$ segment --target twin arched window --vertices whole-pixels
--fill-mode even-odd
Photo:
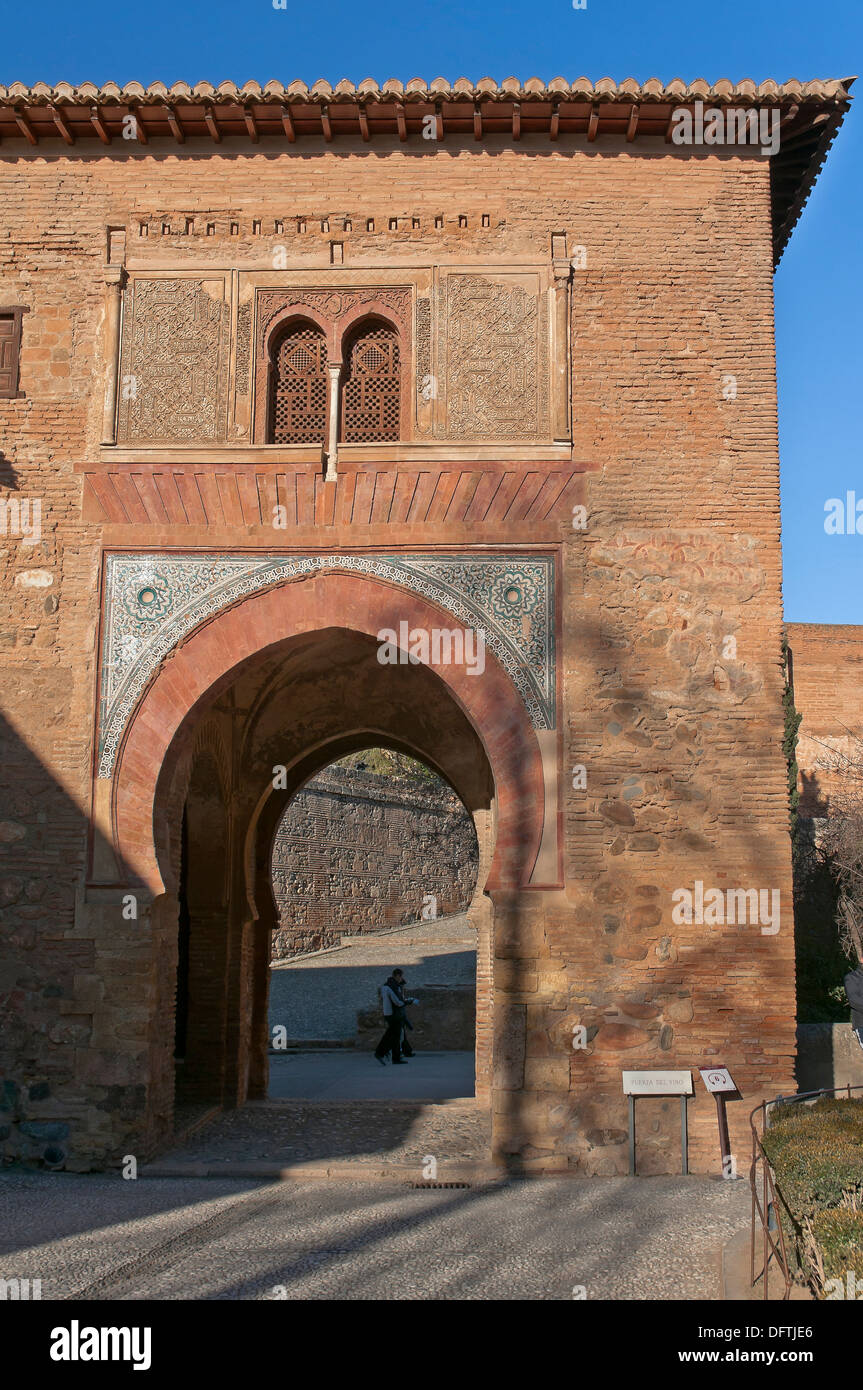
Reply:
[[[399,335],[389,324],[367,319],[344,340],[342,363],[335,386],[339,391],[339,442],[356,443],[391,441],[400,439],[401,397]],[[336,375],[328,372],[327,343],[324,332],[315,324],[295,321],[277,339],[272,350],[273,373],[271,378],[268,439],[276,445],[318,443],[326,438],[328,414],[328,378]]]

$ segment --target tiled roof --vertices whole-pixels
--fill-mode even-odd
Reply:
[[[319,79],[310,87],[298,80],[286,85],[274,80],[262,85],[251,80],[240,86],[226,81],[215,86],[207,82],[166,84],[158,82],[145,86],[134,81],[121,87],[112,82],[104,85],[60,83],[53,87],[41,82],[29,87],[17,82],[0,89],[0,103],[66,103],[133,104],[150,101],[236,103],[279,101],[300,102],[340,98],[365,101],[424,102],[450,98],[539,101],[579,98],[598,101],[684,102],[699,99],[716,103],[775,104],[791,100],[826,104],[846,102],[851,79],[780,83],[770,80],[758,84],[748,78],[737,84],[725,79],[712,84],[701,78],[688,84],[677,78],[665,85],[654,77],[641,84],[631,77],[618,84],[608,77],[594,83],[583,76],[571,84],[559,76],[546,84],[532,77],[523,84],[511,76],[499,84],[490,78],[482,78],[475,84],[462,77],[451,84],[441,77],[427,83],[418,77],[403,83],[393,78],[379,85],[369,77],[356,85],[345,79],[334,85]]]

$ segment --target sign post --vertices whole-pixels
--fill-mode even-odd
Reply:
[[[664,1096],[679,1095],[681,1100],[681,1129],[682,1173],[688,1175],[687,1097],[693,1094],[692,1076],[690,1070],[666,1071],[624,1071],[622,1072],[623,1090],[629,1101],[629,1172],[632,1177],[636,1174],[635,1100],[639,1096]]]
[[[726,1107],[726,1094],[737,1092],[737,1088],[727,1068],[721,1067],[699,1068],[702,1080],[709,1093],[713,1094],[716,1104],[720,1146],[722,1177],[727,1178],[736,1177],[728,1130]]]

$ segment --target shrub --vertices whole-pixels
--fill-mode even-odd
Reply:
[[[825,1278],[838,1277],[841,1271],[863,1269],[863,1151],[863,1101],[822,1099],[811,1105],[792,1103],[773,1111],[774,1118],[762,1141],[775,1175],[780,1218],[791,1255],[819,1290]],[[847,1252],[854,1251],[853,1261]]]
[[[817,1245],[822,1264],[824,1281],[835,1278],[845,1281],[849,1270],[859,1279],[863,1281],[863,1210],[853,1210],[849,1208],[836,1208],[818,1213],[811,1223],[812,1234]]]

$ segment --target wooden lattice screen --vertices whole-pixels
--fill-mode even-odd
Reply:
[[[400,439],[400,413],[399,346],[397,332],[383,325],[373,325],[359,333],[351,343],[342,400],[342,441],[347,442],[375,442]]]
[[[327,396],[327,349],[324,334],[314,326],[306,324],[289,329],[278,343],[275,355],[269,436],[272,443],[282,444],[323,443],[326,436]]]

